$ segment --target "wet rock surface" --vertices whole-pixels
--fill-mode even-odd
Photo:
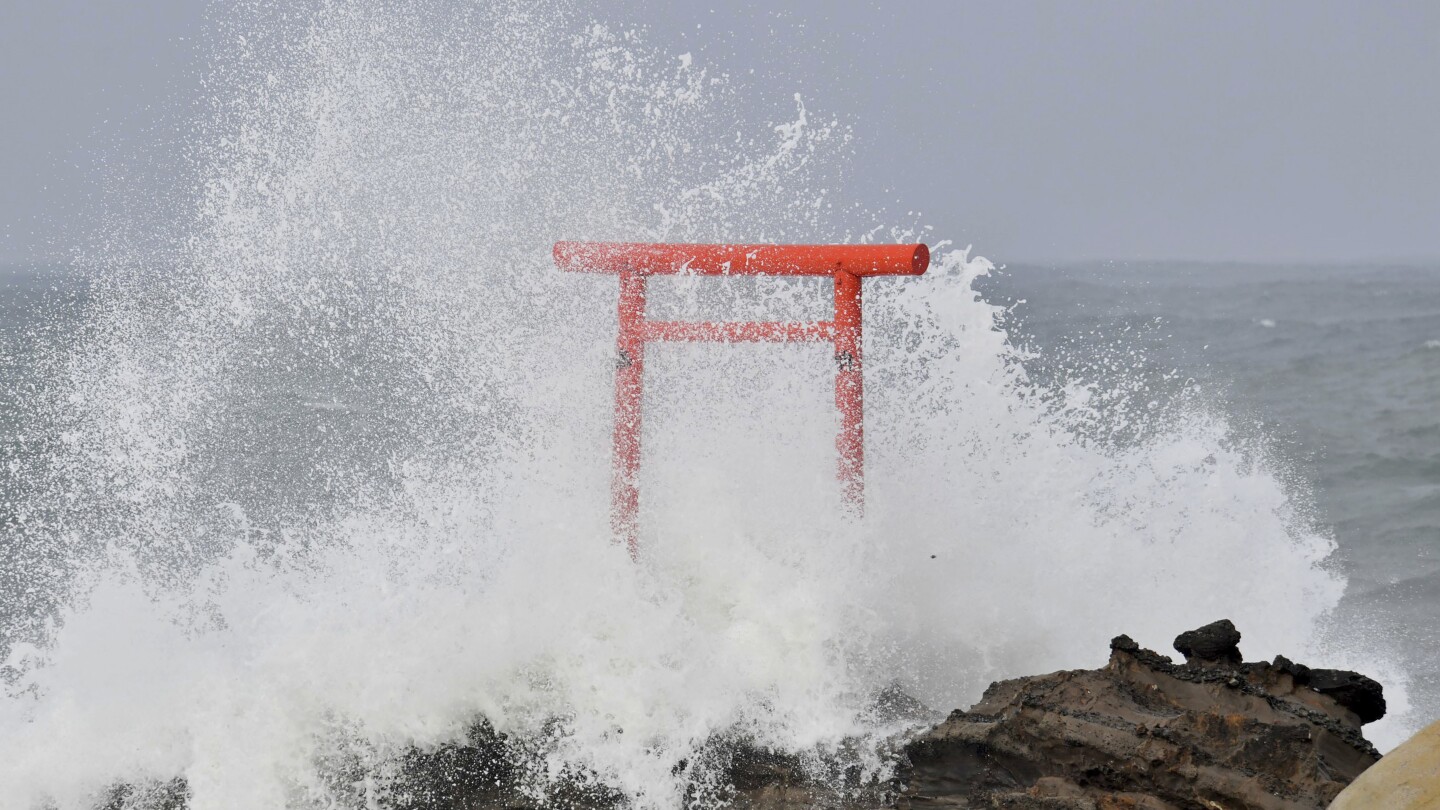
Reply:
[[[1181,633],[1174,641],[1174,648],[1186,657],[1187,664],[1199,664],[1207,662],[1217,662],[1238,663],[1243,660],[1238,647],[1242,635],[1230,620],[1223,619],[1199,628]]]
[[[898,763],[893,775],[881,779],[842,754],[823,761],[721,739],[707,748],[704,762],[679,762],[676,767],[716,775],[686,799],[685,806],[788,810],[803,808],[1011,808],[1015,810],[1294,810],[1324,807],[1380,756],[1361,734],[1361,725],[1385,714],[1382,686],[1359,673],[1310,668],[1278,655],[1273,662],[1242,662],[1238,647],[1240,632],[1224,620],[1179,635],[1174,644],[1186,663],[1143,648],[1123,634],[1112,640],[1109,662],[1098,670],[1074,670],[993,683],[976,705],[942,719],[899,690],[887,690],[875,698],[876,720],[911,724],[916,730],[894,739],[887,755]],[[495,732],[483,722],[474,727],[465,742],[408,755],[385,790],[385,807],[433,810],[511,810],[624,808],[625,798],[582,774],[551,781],[538,792],[524,764],[539,752]],[[187,790],[181,781],[145,790],[118,788],[106,810],[140,807],[184,808]],[[365,773],[341,774],[343,782],[361,784]]]
[[[1175,646],[1188,660],[1181,665],[1122,636],[1112,640],[1110,661],[1102,669],[1070,671],[995,683],[970,711],[959,711],[909,743],[905,788],[897,800],[897,807],[972,807],[1177,810],[1324,808],[1347,785],[1380,758],[1361,733],[1361,725],[1384,714],[1381,685],[1356,673],[1310,669],[1278,656],[1274,663],[1242,663],[1238,650],[1239,632],[1226,620],[1179,635]]]

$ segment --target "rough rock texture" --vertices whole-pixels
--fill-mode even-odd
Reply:
[[[1238,645],[1242,636],[1230,620],[1223,619],[1196,629],[1181,633],[1174,641],[1174,648],[1186,657],[1187,664],[1195,665],[1210,662],[1221,662],[1238,663],[1243,660]]]
[[[757,748],[736,740],[718,739],[694,763],[678,762],[675,768],[698,768],[719,777],[687,798],[686,807],[761,810],[916,808],[1010,808],[1017,810],[1291,810],[1323,808],[1380,756],[1361,734],[1361,725],[1385,713],[1381,685],[1356,673],[1308,668],[1277,655],[1273,663],[1242,663],[1237,647],[1241,635],[1228,620],[1180,634],[1175,643],[1188,660],[1181,665],[1120,635],[1111,642],[1111,658],[1102,669],[1067,671],[994,683],[975,706],[931,725],[939,716],[896,689],[878,695],[871,712],[877,721],[913,724],[917,731],[893,741],[889,755],[900,764],[892,779],[877,779],[843,751],[825,762]],[[481,721],[463,743],[408,755],[392,778],[384,807],[408,810],[593,810],[626,807],[621,795],[580,775],[563,775],[535,799],[532,744],[506,738]],[[181,810],[188,794],[179,781],[144,790],[117,788],[105,810]],[[367,774],[341,767],[337,785],[362,785]],[[1380,807],[1360,799],[1342,808]]]
[[[1329,696],[1342,706],[1355,713],[1362,723],[1374,722],[1384,716],[1386,709],[1382,686],[1377,682],[1361,674],[1349,671],[1322,669],[1312,669],[1304,684],[1317,692]]]
[[[1440,807],[1440,722],[1436,722],[1422,730],[1387,754],[1381,761],[1364,773],[1340,794],[1330,806],[1330,810],[1433,810]]]
[[[958,711],[907,746],[910,764],[898,807],[913,807],[1183,810],[1322,808],[1380,756],[1360,733],[1361,723],[1384,712],[1379,684],[1353,673],[1326,674],[1315,689],[1315,672],[1282,658],[1273,663],[1239,663],[1237,630],[1226,620],[1180,635],[1175,645],[1190,661],[1181,666],[1121,635],[1112,641],[1110,662],[1101,670],[1064,672],[995,683],[970,711]]]

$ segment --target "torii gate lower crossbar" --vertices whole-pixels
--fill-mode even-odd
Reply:
[[[837,366],[835,400],[841,417],[837,443],[839,454],[838,476],[846,499],[858,513],[864,504],[863,362],[863,324],[861,279],[868,276],[916,276],[925,273],[930,259],[927,245],[743,245],[559,242],[554,247],[554,260],[561,270],[619,275],[619,293],[612,487],[612,525],[634,558],[638,555],[639,468],[645,344],[652,341],[694,341],[833,342]],[[834,276],[834,316],[830,322],[697,322],[649,321],[645,319],[646,283],[648,276],[681,274],[724,276],[755,275]]]

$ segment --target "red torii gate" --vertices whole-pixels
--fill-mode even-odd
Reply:
[[[838,475],[846,498],[858,512],[864,501],[864,453],[862,356],[863,330],[861,278],[869,276],[918,276],[927,270],[930,252],[925,244],[889,245],[750,245],[557,242],[552,253],[558,267],[567,271],[615,274],[619,276],[619,323],[613,444],[612,525],[634,558],[638,555],[639,468],[645,343],[653,341],[686,341],[833,342],[837,367],[835,399],[842,420],[836,442],[839,453]],[[699,322],[649,321],[645,319],[646,281],[650,275],[732,275],[834,276],[834,318],[828,322]]]

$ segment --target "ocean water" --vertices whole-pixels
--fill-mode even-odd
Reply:
[[[0,792],[16,806],[94,807],[118,784],[186,783],[191,808],[392,807],[406,752],[456,741],[481,717],[512,739],[536,797],[563,783],[601,783],[641,809],[723,804],[714,752],[735,739],[802,754],[819,775],[843,766],[880,778],[891,765],[885,741],[902,728],[875,711],[876,696],[896,686],[941,711],[970,703],[995,678],[1100,664],[1117,632],[1162,650],[1178,632],[1225,615],[1239,624],[1247,653],[1364,670],[1386,682],[1394,713],[1370,732],[1387,745],[1435,713],[1424,576],[1435,530],[1434,431],[1424,407],[1436,384],[1435,299],[1426,268],[1001,267],[910,220],[841,200],[848,127],[819,114],[823,100],[783,99],[761,114],[727,71],[556,7],[349,3],[295,10],[245,4],[218,16],[209,49],[211,105],[196,117],[177,190],[111,217],[68,267],[12,269],[0,294],[0,512],[4,698],[0,700]],[[843,509],[834,477],[832,357],[816,346],[672,346],[648,356],[640,563],[613,544],[607,519],[615,281],[557,273],[549,249],[561,237],[686,241],[930,241],[937,259],[924,278],[866,282],[867,516],[856,521]],[[652,315],[788,319],[823,312],[826,285],[678,278],[657,288]]]
[[[1347,633],[1377,639],[1406,665],[1419,716],[1440,717],[1440,443],[1440,264],[1329,264],[1313,266],[1112,262],[1056,267],[1015,265],[998,272],[981,284],[985,300],[1010,308],[1006,321],[1014,342],[1032,349],[1026,366],[1047,382],[1094,383],[1117,394],[1121,407],[1150,408],[1153,401],[1173,398],[1221,411],[1237,433],[1264,437],[1288,473],[1312,494],[1313,517],[1338,544],[1328,564],[1346,576],[1347,588],[1332,620]]]

